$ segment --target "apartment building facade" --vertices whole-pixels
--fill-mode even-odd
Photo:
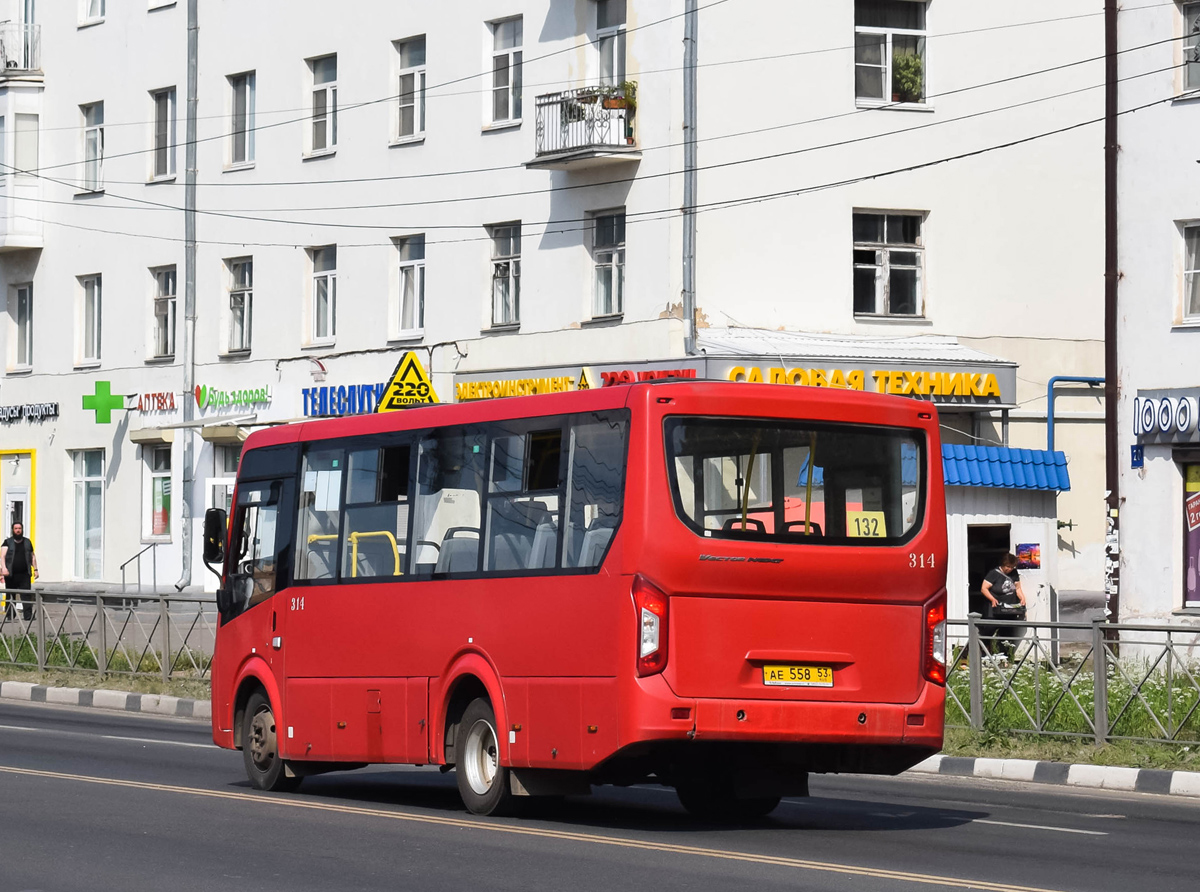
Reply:
[[[1200,168],[1191,135],[1200,135],[1200,4],[1188,2],[1159,7],[1150,14],[1121,13],[1119,20],[1121,50],[1119,191],[1120,329],[1120,476],[1121,614],[1135,621],[1192,623],[1200,613],[1200,440],[1197,428],[1200,369],[1194,354],[1200,331]],[[1129,48],[1146,46],[1144,68],[1155,73],[1140,79],[1129,79],[1132,67],[1126,60]]]
[[[7,519],[20,513],[32,529],[44,578],[116,584],[124,563],[151,546],[159,582],[204,583],[196,555],[185,579],[181,547],[184,442],[193,440],[191,514],[227,500],[242,438],[252,425],[367,410],[404,350],[420,352],[443,401],[672,373],[884,390],[929,398],[941,406],[947,443],[1046,450],[1048,379],[1103,374],[1101,134],[1102,94],[1102,17],[1080,0],[1059,4],[1053,17],[1031,0],[990,9],[912,0],[827,3],[774,0],[472,0],[454,5],[366,0],[335,16],[313,1],[203,2],[197,19],[195,347],[187,361],[185,216],[188,2],[3,2],[6,63],[0,74],[0,288],[7,312],[0,400],[0,483]],[[951,603],[962,614],[977,563],[1020,542],[1039,544],[1057,588],[1099,591],[1103,583],[1103,405],[1092,389],[1059,392],[1056,447],[1070,459],[1071,489],[1036,507],[963,499]],[[694,239],[683,213],[690,169],[695,190]],[[695,53],[695,113],[684,78]]]

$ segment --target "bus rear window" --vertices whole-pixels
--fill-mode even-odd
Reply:
[[[920,525],[924,509],[925,475],[925,437],[918,431],[854,425],[835,425],[762,419],[668,418],[665,422],[665,438],[673,497],[678,516],[699,534],[709,537],[829,544],[897,544],[907,540]]]

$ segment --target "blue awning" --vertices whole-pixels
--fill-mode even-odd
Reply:
[[[945,486],[969,486],[1062,492],[1071,490],[1064,452],[991,446],[943,445],[942,452]]]

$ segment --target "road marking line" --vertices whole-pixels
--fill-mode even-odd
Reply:
[[[156,744],[208,749],[216,749],[214,744],[140,738],[112,735],[100,735],[84,732],[6,725],[0,725],[0,731],[20,731],[80,737],[138,743],[143,744]]]
[[[0,766],[0,773],[109,786],[281,806],[307,810],[383,818],[421,824],[509,834],[709,858],[922,884],[987,892],[1058,892],[1053,890],[980,880],[973,880],[852,865],[658,842],[536,827],[489,822],[482,819],[471,820],[277,797],[264,794],[241,793],[30,769]]]
[[[976,819],[971,822],[976,823],[1019,828],[1054,831],[1088,835],[1093,835],[1100,836],[1109,835],[1107,832],[1045,825],[1039,825],[983,819]]]

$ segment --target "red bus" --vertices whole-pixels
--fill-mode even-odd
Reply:
[[[786,795],[806,795],[809,772],[898,773],[939,750],[944,730],[946,530],[936,409],[913,399],[804,387],[668,381],[302,423],[257,431],[245,441],[229,525],[219,509],[206,516],[205,561],[224,561],[212,682],[212,737],[219,746],[241,749],[254,787],[287,791],[309,774],[376,763],[453,765],[464,803],[475,814],[504,813],[519,796],[587,792],[594,784],[658,783],[674,787],[688,811],[726,816],[766,814]]]

